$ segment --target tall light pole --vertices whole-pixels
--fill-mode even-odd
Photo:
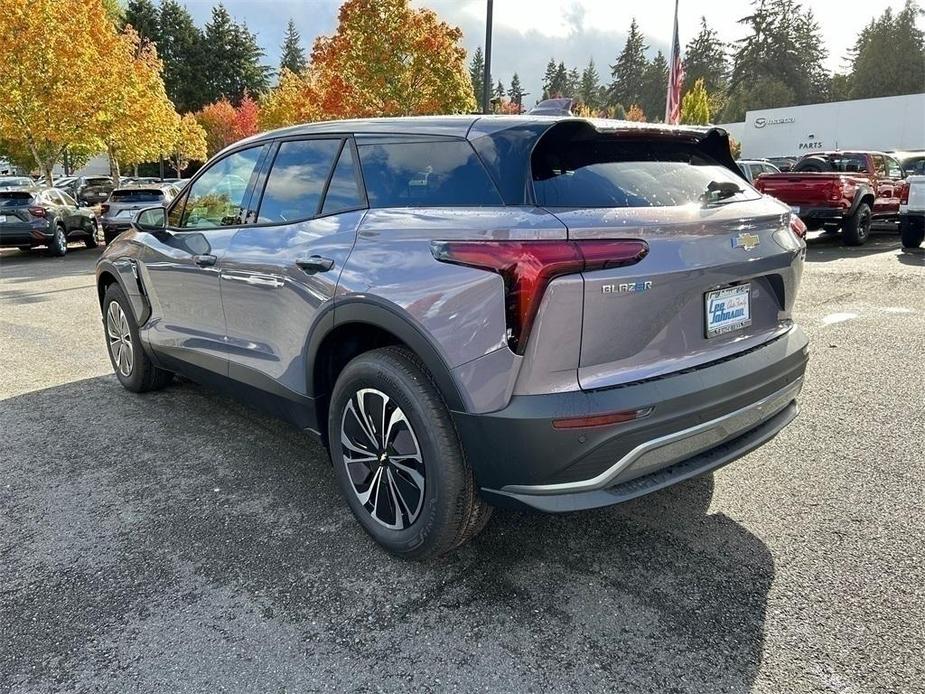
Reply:
[[[490,96],[493,85],[491,83],[491,54],[492,30],[493,0],[487,0],[486,32],[485,47],[485,53],[482,100],[482,113],[490,113]]]

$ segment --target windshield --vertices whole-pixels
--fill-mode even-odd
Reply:
[[[110,197],[110,202],[136,203],[155,202],[159,202],[163,200],[163,195],[162,191],[155,189],[130,189],[126,190],[117,190],[113,191]]]

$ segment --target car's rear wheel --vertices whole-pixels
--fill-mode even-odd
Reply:
[[[369,534],[387,550],[401,557],[419,559],[439,556],[468,541],[483,528],[492,509],[479,498],[473,473],[463,454],[447,408],[425,367],[409,350],[391,347],[370,351],[355,358],[343,369],[332,392],[328,426],[330,451],[338,484],[354,515]]]
[[[909,221],[900,224],[900,235],[902,247],[908,249],[919,248],[925,239],[925,224],[920,224],[916,229]]]
[[[65,229],[62,224],[56,224],[53,233],[52,238],[48,246],[48,254],[52,256],[61,257],[67,254],[67,241]]]
[[[846,221],[843,227],[842,235],[845,245],[854,246],[858,246],[863,244],[869,239],[871,224],[871,207],[866,203],[861,203],[855,211]]]
[[[96,248],[98,245],[98,237],[99,229],[97,221],[94,219],[90,221],[92,222],[92,227],[89,236],[85,239],[85,243],[88,248]]]
[[[106,337],[108,353],[116,375],[122,385],[131,392],[143,392],[162,388],[170,382],[172,374],[155,366],[142,348],[137,325],[127,298],[119,286],[113,282],[106,290],[103,305],[104,332]]]

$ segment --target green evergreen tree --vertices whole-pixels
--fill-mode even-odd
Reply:
[[[577,68],[573,67],[568,71],[567,78],[566,96],[574,98],[578,97],[581,84],[581,74]]]
[[[196,111],[208,102],[207,93],[206,72],[203,59],[202,46],[203,39],[201,31],[197,28],[189,11],[176,0],[162,0],[159,13],[157,50],[164,65],[163,79],[168,96],[180,112]]]
[[[305,53],[302,46],[301,37],[295,25],[294,20],[290,17],[281,50],[280,71],[284,68],[296,73],[300,73],[304,71],[307,66],[307,61]]]
[[[646,68],[648,64],[645,54],[648,47],[635,19],[633,17],[624,47],[611,69],[612,82],[610,86],[609,95],[611,103],[636,104],[641,101]]]
[[[566,97],[571,95],[568,92],[569,87],[568,80],[568,71],[563,61],[560,61],[556,68],[554,77],[552,90],[554,96]]]
[[[907,0],[903,9],[895,15],[888,7],[881,16],[870,23],[860,33],[851,53],[850,95],[854,98],[870,98],[915,93],[925,90],[925,41],[922,30],[917,27],[916,18],[922,15],[922,10],[912,0]]]
[[[157,43],[159,42],[159,10],[151,0],[128,0],[123,17],[123,25],[131,25],[143,41]]]
[[[598,109],[602,106],[600,98],[601,87],[599,75],[592,58],[582,73],[578,90],[578,95],[582,102],[590,108],[594,109]]]
[[[557,66],[554,59],[550,59],[548,63],[544,74],[542,99],[552,98],[554,94],[553,89],[556,79]]]
[[[253,35],[244,24],[236,24],[222,3],[212,8],[212,16],[204,31],[204,43],[208,48],[205,65],[207,69],[207,104],[226,97],[234,104],[238,104],[245,94],[259,95],[269,87],[269,69],[259,63],[264,54]]]
[[[479,111],[484,111],[483,99],[484,71],[485,66],[482,48],[479,45],[474,52],[469,64],[469,72],[476,104],[479,105]]]
[[[686,124],[704,125],[710,123],[711,118],[710,99],[707,91],[704,86],[704,78],[699,78],[687,93],[683,95],[681,106],[681,115],[680,122]]]
[[[645,67],[638,104],[647,115],[649,122],[663,121],[666,105],[668,81],[668,65],[667,60],[662,52],[658,51],[655,57]]]
[[[492,95],[493,99],[503,99],[506,95],[506,90],[501,80],[499,80],[496,85],[493,91]]]
[[[510,88],[509,88],[507,93],[510,101],[521,109],[523,105],[523,99],[525,93],[522,87],[520,79],[517,73],[515,72],[512,77]]]
[[[725,44],[718,38],[718,34],[707,25],[705,17],[701,17],[700,29],[698,34],[687,44],[683,56],[686,85],[693,85],[699,80],[703,80],[706,91],[711,94],[725,90],[728,70],[726,48]]]

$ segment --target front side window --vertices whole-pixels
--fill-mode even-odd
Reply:
[[[498,193],[469,143],[465,141],[452,141],[360,145],[358,149],[370,207],[445,206],[494,206],[503,204]]]
[[[308,219],[317,215],[326,182],[343,140],[338,139],[321,139],[317,140],[286,141],[281,143],[267,179],[257,218],[257,223],[283,223]]]
[[[76,207],[77,203],[70,195],[63,191],[56,191],[65,204],[69,206]]]
[[[901,167],[897,161],[891,158],[886,158],[887,174],[888,177],[894,179],[899,179],[903,177],[903,173]]]
[[[228,155],[214,164],[192,183],[178,226],[182,228],[209,228],[240,225],[243,217],[241,210],[250,179],[254,172],[263,150],[263,146],[257,146]]]

